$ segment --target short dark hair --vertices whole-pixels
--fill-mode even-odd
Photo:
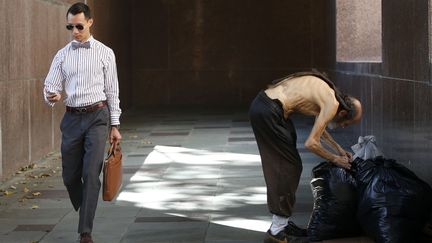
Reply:
[[[68,9],[68,10],[66,14],[66,18],[67,18],[69,13],[73,14],[71,15],[76,15],[82,13],[84,13],[85,18],[87,19],[91,19],[91,11],[88,5],[87,5],[83,3],[79,2],[74,4]]]

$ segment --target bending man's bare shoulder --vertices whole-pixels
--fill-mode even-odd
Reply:
[[[338,105],[334,91],[325,81],[317,77],[308,75],[284,80],[277,84],[269,87],[265,92],[271,98],[280,100],[283,105],[285,112],[289,113],[297,111],[306,114],[311,114],[311,115],[319,113],[320,109],[327,104]]]

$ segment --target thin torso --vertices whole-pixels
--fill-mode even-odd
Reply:
[[[268,88],[265,92],[271,99],[278,99],[283,105],[285,119],[291,114],[295,112],[307,115],[312,115],[316,117],[314,124],[308,137],[305,142],[305,147],[319,156],[340,166],[348,169],[350,168],[349,157],[346,152],[331,136],[326,130],[327,125],[334,119],[338,111],[339,103],[336,98],[334,90],[323,80],[315,76],[307,75],[286,79],[275,85]],[[334,149],[337,153],[333,153],[321,145],[321,138]]]
[[[337,108],[339,104],[336,99],[334,90],[324,81],[317,77],[313,76],[304,76],[283,80],[278,84],[268,88],[264,92],[272,99],[277,99],[283,104],[284,114],[286,119],[291,113],[300,113],[306,115],[312,115],[317,116],[321,111],[323,107],[336,107]],[[329,109],[335,112],[337,110]]]

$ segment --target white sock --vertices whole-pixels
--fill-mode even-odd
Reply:
[[[281,231],[288,225],[289,217],[284,217],[276,215],[273,215],[272,219],[272,223],[270,229],[272,235],[276,235]]]

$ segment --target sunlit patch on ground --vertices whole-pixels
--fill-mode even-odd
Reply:
[[[268,218],[262,219],[243,217],[234,212],[228,213],[232,209],[236,209],[248,206],[260,206],[264,209],[266,204],[266,190],[262,175],[259,155],[224,152],[214,152],[206,150],[166,146],[155,146],[153,150],[147,157],[141,167],[130,179],[119,194],[117,200],[132,203],[136,206],[154,210],[160,210],[166,212],[200,212],[210,216],[210,220],[214,223],[226,226],[258,231],[266,231],[269,225]],[[188,217],[188,215],[179,213],[178,216]]]

